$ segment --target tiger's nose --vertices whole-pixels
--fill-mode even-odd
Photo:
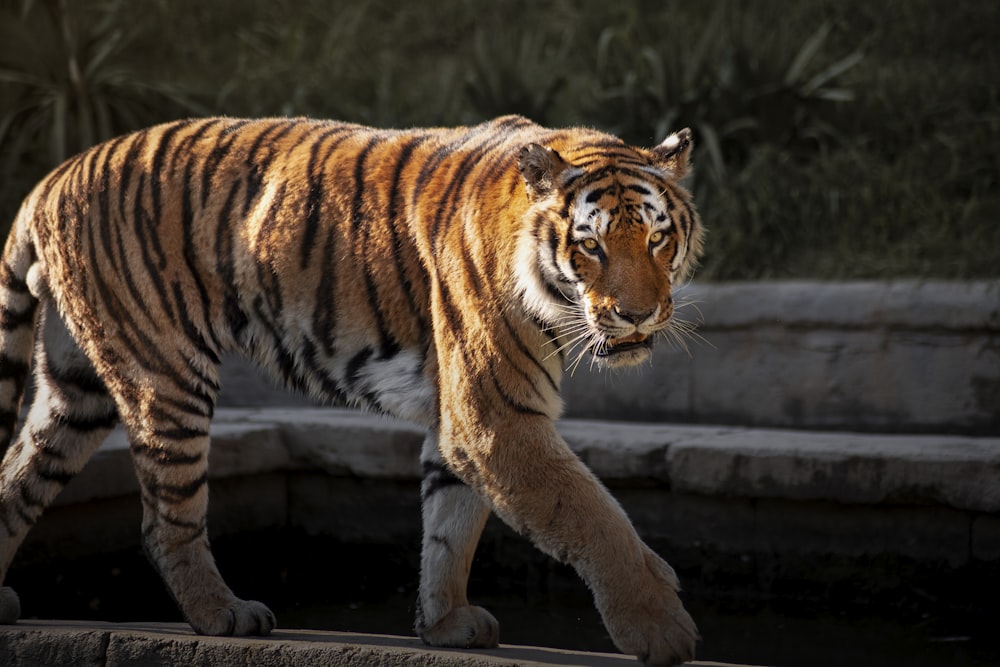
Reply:
[[[615,314],[620,318],[634,325],[638,325],[650,319],[656,313],[657,308],[642,310],[642,311],[623,308],[617,305],[613,307]]]

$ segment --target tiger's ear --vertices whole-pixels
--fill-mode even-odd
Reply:
[[[556,178],[569,164],[554,150],[535,143],[531,143],[521,148],[518,158],[518,166],[527,187],[529,195],[532,199],[540,199],[551,193],[555,187]]]
[[[656,164],[660,167],[668,171],[677,179],[683,178],[690,170],[689,159],[693,144],[692,134],[690,128],[685,128],[670,135],[659,145],[653,148],[650,152]]]

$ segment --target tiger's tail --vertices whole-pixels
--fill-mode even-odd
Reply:
[[[36,255],[29,228],[32,205],[26,201],[19,211],[0,260],[0,461],[10,445],[17,422],[33,351],[39,299],[30,287],[29,272],[35,262]]]

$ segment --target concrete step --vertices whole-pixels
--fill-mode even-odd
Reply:
[[[167,665],[234,667],[253,665],[312,667],[355,667],[371,665],[395,666],[476,667],[546,666],[619,667],[636,664],[634,658],[604,653],[591,653],[545,648],[503,645],[489,651],[427,648],[418,639],[394,636],[301,630],[279,630],[264,638],[234,638],[197,636],[186,625],[166,623],[112,623],[57,621],[23,621],[13,625],[0,627],[0,664],[21,667],[125,667]],[[688,665],[725,667],[724,663],[693,662]]]
[[[946,435],[885,435],[566,420],[558,428],[570,445],[617,496],[645,539],[670,547],[671,554],[710,548],[733,554],[789,552],[841,555],[846,558],[886,553],[956,568],[971,564],[1000,564],[1000,439]],[[345,539],[391,543],[419,536],[419,453],[424,431],[404,422],[348,410],[301,408],[218,409],[212,431],[210,528],[214,535],[292,525],[313,533],[344,534]],[[83,472],[74,479],[32,533],[20,563],[38,556],[85,554],[134,545],[139,502],[113,505],[130,509],[99,521],[88,509],[92,503],[135,496],[139,491],[123,431],[114,431]],[[358,480],[386,488],[380,496],[354,488]],[[94,530],[79,531],[80,521],[95,523]],[[330,512],[338,503],[351,512]]]
[[[979,513],[1000,513],[1000,438],[980,438],[952,435],[882,435],[747,428],[633,423],[572,419],[561,422],[558,429],[570,445],[603,481],[612,485],[631,480],[655,483],[672,491],[735,498],[816,500],[865,505],[932,505]],[[210,473],[214,479],[293,470],[322,470],[332,475],[384,479],[419,479],[419,452],[423,436],[422,429],[398,420],[341,409],[288,408],[219,408],[213,421]],[[87,466],[56,501],[62,505],[137,492],[124,432],[116,430]]]

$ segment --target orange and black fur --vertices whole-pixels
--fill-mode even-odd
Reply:
[[[208,435],[224,351],[245,353],[281,382],[330,403],[362,406],[424,424],[429,433],[422,453],[424,538],[416,631],[429,645],[494,646],[499,626],[490,613],[467,602],[466,583],[474,549],[490,510],[583,576],[617,646],[651,664],[671,664],[692,657],[697,630],[677,597],[677,579],[669,566],[641,542],[621,508],[555,431],[561,373],[587,353],[602,366],[631,365],[646,359],[656,336],[672,326],[672,288],[688,276],[700,252],[702,230],[688,192],[677,183],[687,173],[691,139],[686,129],[651,149],[631,148],[614,137],[587,129],[549,130],[516,116],[466,128],[394,131],[303,119],[238,120],[219,118],[169,123],[109,141],[65,162],[38,185],[20,208],[0,263],[0,439],[7,444],[14,436],[24,384],[32,362],[37,394],[0,467],[0,582],[28,529],[119,421],[126,428],[141,489],[143,544],[193,629],[204,634],[268,634],[276,620],[262,603],[237,599],[214,567],[206,531]],[[17,595],[0,588],[0,622],[13,623],[20,613]]]

